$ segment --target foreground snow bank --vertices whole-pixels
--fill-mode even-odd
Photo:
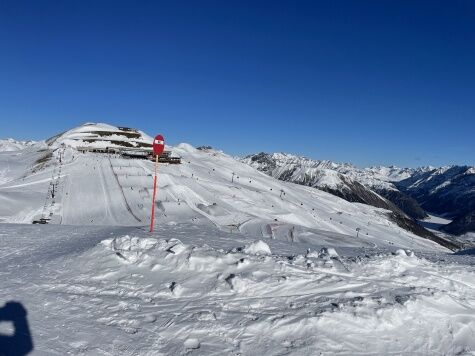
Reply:
[[[261,243],[252,236],[225,234],[211,227],[177,225],[159,227],[161,238],[151,237],[144,229],[130,228],[46,226],[17,225],[6,228],[0,224],[0,269],[3,278],[0,296],[1,301],[17,300],[27,308],[36,354],[137,355],[172,355],[195,354],[218,355],[292,354],[298,355],[333,354],[376,354],[471,355],[475,349],[475,261],[471,255],[428,254],[415,256],[409,251],[334,248],[272,240]]]
[[[186,305],[166,328],[155,325],[164,349],[176,353],[199,348],[202,353],[218,354],[221,349],[245,354],[294,352],[300,354],[314,354],[320,352],[342,353],[349,354],[371,352],[378,354],[393,353],[468,354],[475,349],[475,297],[474,293],[475,277],[473,269],[465,271],[454,265],[441,266],[416,256],[411,251],[399,250],[370,257],[342,259],[334,248],[328,248],[299,255],[273,255],[269,246],[262,241],[256,241],[241,248],[227,250],[183,244],[179,239],[162,240],[125,236],[103,241],[102,245],[114,254],[102,258],[116,260],[115,271],[132,295],[146,295],[152,303],[163,303],[171,298],[178,305],[186,301]]]

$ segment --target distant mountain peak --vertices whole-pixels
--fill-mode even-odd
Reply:
[[[0,152],[8,152],[21,150],[33,145],[37,143],[38,142],[30,140],[24,141],[16,140],[12,138],[9,138],[5,139],[0,139]]]

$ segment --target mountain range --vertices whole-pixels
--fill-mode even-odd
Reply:
[[[246,156],[242,161],[262,172],[277,179],[313,187],[331,193],[351,202],[357,202],[384,208],[393,211],[397,216],[406,215],[413,223],[428,217],[429,213],[446,217],[455,220],[450,224],[441,228],[445,232],[458,235],[475,231],[473,219],[475,208],[475,168],[467,166],[455,166],[439,168],[429,167],[412,168],[386,167],[381,166],[365,168],[358,168],[353,165],[345,163],[337,163],[326,160],[315,160],[283,153],[261,153]]]

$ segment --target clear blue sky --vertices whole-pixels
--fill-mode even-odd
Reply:
[[[416,0],[290,1],[99,1],[46,1],[0,0],[0,137],[43,139],[87,121],[100,122],[138,127],[151,134],[162,132],[170,143],[188,142],[194,145],[209,144],[231,154],[242,155],[259,151],[285,151],[314,158],[350,162],[358,165],[393,164],[404,166],[463,164],[475,165],[475,2],[471,0],[421,1]]]

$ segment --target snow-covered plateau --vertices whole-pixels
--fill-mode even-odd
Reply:
[[[152,196],[154,163],[146,159],[125,158],[116,148],[149,149],[152,138],[141,131],[101,124],[87,124],[47,140],[0,153],[0,305],[15,300],[25,308],[35,355],[287,355],[475,355],[475,252],[470,250],[455,252],[429,239],[416,235],[391,221],[391,211],[360,203],[352,203],[321,190],[276,179],[222,152],[211,149],[196,149],[187,144],[165,147],[173,156],[181,157],[181,164],[161,164],[159,168],[155,233],[148,232]],[[13,325],[0,320],[0,336],[14,334]],[[389,173],[374,167],[375,173],[400,177],[404,172]],[[31,224],[43,220],[49,224]]]

